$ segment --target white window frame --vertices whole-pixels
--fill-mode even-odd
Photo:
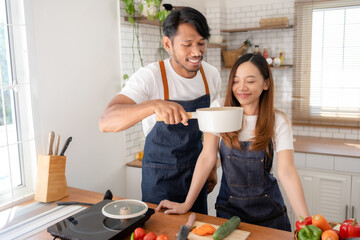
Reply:
[[[36,157],[33,120],[32,114],[30,88],[29,73],[29,68],[27,50],[26,27],[25,22],[24,5],[24,1],[2,0],[1,4],[5,3],[7,15],[7,23],[2,23],[8,31],[10,60],[11,66],[11,76],[10,83],[5,85],[1,80],[0,83],[2,88],[1,95],[5,89],[12,92],[14,108],[13,119],[13,123],[16,124],[17,134],[16,142],[7,142],[5,146],[0,146],[9,149],[12,145],[17,144],[19,151],[19,159],[15,160],[20,162],[20,169],[15,169],[21,172],[21,185],[15,187],[11,179],[9,189],[4,192],[0,192],[0,211],[15,204],[33,198],[35,187],[36,161]],[[8,154],[9,166],[14,159]],[[8,127],[5,123],[6,132]],[[9,167],[10,172],[14,170]]]

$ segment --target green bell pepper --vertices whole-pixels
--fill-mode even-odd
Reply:
[[[308,226],[303,226],[303,228],[299,231],[298,235],[298,239],[301,240],[319,240],[321,239],[322,231],[321,229],[313,225],[306,225]]]

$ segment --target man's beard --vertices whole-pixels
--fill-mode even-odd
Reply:
[[[197,72],[200,68],[200,63],[199,66],[197,69],[190,69],[183,65],[179,60],[176,55],[174,50],[173,49],[173,53],[172,57],[174,58],[174,61],[184,69],[189,72]],[[201,61],[203,60],[203,56],[201,56],[199,57]]]

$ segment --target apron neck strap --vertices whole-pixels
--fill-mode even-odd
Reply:
[[[164,100],[169,100],[169,93],[168,84],[165,68],[164,61],[162,60],[163,61],[159,61],[160,68],[161,72],[162,79],[164,91]]]
[[[162,61],[159,61],[160,68],[161,72],[162,79],[164,90],[164,100],[169,100],[169,91],[168,84],[165,67],[163,59]],[[204,84],[205,88],[206,95],[209,95],[209,89],[207,81],[202,65],[200,66],[200,70]]]
[[[209,93],[209,89],[206,77],[202,66],[201,64],[200,68],[200,72],[201,72],[204,84],[206,93],[206,95],[207,95],[211,94]]]

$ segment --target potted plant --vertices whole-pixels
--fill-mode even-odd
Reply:
[[[133,71],[135,71],[135,52],[136,50],[140,60],[141,66],[144,66],[142,57],[141,53],[140,40],[139,23],[140,25],[141,16],[147,16],[148,19],[152,21],[156,21],[156,20],[160,21],[159,25],[160,43],[160,48],[162,48],[162,33],[161,24],[165,19],[170,12],[161,6],[162,0],[120,0],[125,3],[125,10],[128,16],[128,20],[133,26],[133,31],[132,54],[133,54],[132,63]],[[123,78],[128,77],[126,73]],[[164,58],[164,55],[161,55],[162,59]],[[135,45],[135,39],[136,41],[136,48]]]

